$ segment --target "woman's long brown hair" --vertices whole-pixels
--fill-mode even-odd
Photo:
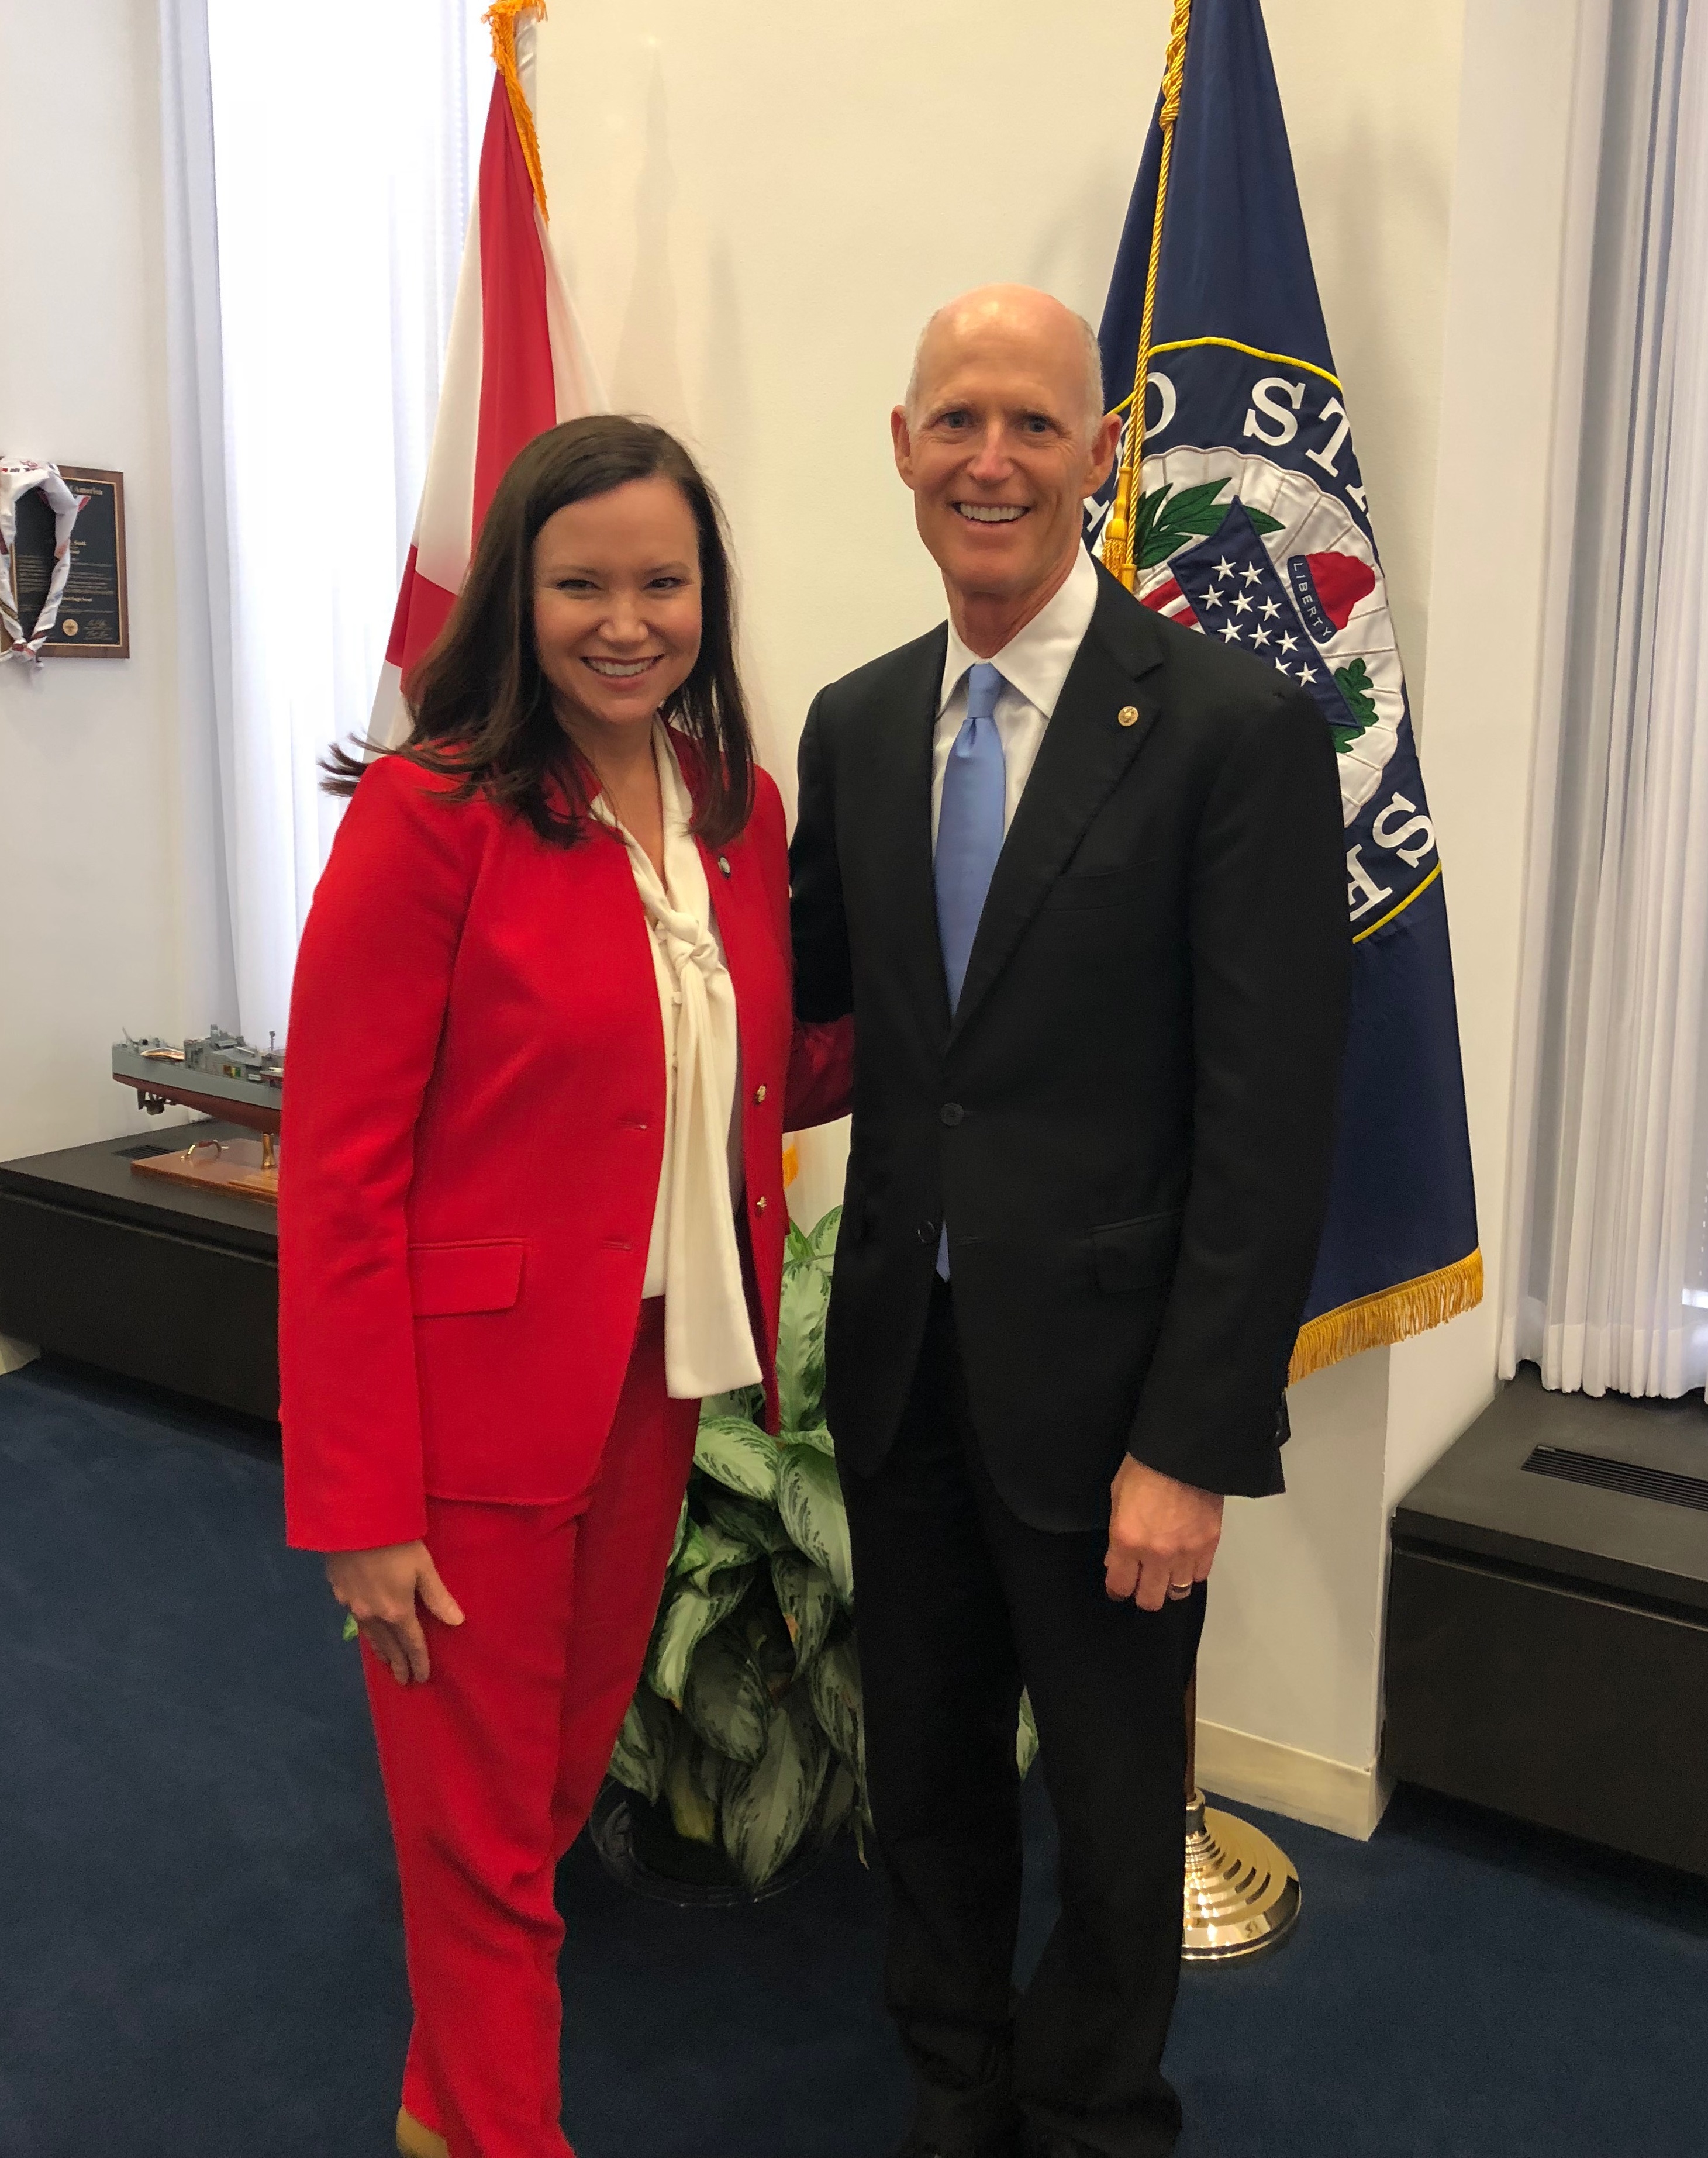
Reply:
[[[737,836],[752,810],[755,760],[750,724],[736,666],[732,576],[722,514],[715,497],[689,453],[664,429],[620,416],[594,416],[563,424],[538,436],[519,453],[499,483],[482,524],[468,572],[445,627],[404,685],[413,728],[393,754],[460,783],[450,799],[464,802],[478,794],[514,810],[548,843],[570,846],[583,835],[588,804],[587,774],[556,716],[533,637],[533,547],[542,525],[559,509],[637,480],[662,476],[680,488],[698,525],[702,594],[702,641],[693,671],[663,707],[663,716],[699,750],[694,831],[714,847]],[[328,792],[350,795],[373,756],[333,747],[322,764]]]

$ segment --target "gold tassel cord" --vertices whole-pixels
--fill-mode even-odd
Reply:
[[[1485,1286],[1480,1247],[1450,1266],[1321,1314],[1300,1329],[1289,1366],[1288,1383],[1292,1385],[1369,1348],[1389,1345],[1432,1328],[1478,1305]]]
[[[1133,511],[1144,436],[1155,302],[1174,126],[1180,108],[1191,0],[1176,0],[1166,54],[1158,114],[1161,147],[1143,315],[1122,466],[1102,550],[1103,563],[1130,592],[1136,584],[1138,570],[1132,548]]]
[[[521,82],[517,54],[517,20],[529,13],[542,20],[546,17],[545,0],[493,0],[481,18],[490,30],[493,62],[503,80],[524,159],[542,219],[550,219],[536,129],[533,114]]]

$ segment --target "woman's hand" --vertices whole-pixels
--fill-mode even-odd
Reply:
[[[416,1541],[373,1549],[326,1553],[325,1567],[335,1598],[352,1614],[362,1635],[384,1661],[400,1686],[426,1681],[431,1668],[427,1644],[416,1608],[417,1598],[428,1613],[446,1625],[459,1626],[464,1615],[442,1582],[424,1542]]]

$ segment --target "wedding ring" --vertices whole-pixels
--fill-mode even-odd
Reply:
[[[1166,1593],[1170,1600],[1184,1600],[1192,1593],[1195,1584],[1190,1582],[1171,1582]]]

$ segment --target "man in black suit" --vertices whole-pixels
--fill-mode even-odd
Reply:
[[[1329,733],[1310,698],[1255,658],[1169,623],[1138,604],[1082,548],[1081,503],[1107,477],[1117,441],[1089,328],[1045,295],[1009,286],[971,293],[932,318],[893,426],[896,463],[947,588],[950,622],[821,691],[803,731],[793,870],[797,1007],[808,1020],[855,1014],[857,1070],[851,1156],[828,1324],[828,1402],[854,1540],[871,1804],[893,1899],[885,1991],[916,2075],[916,2115],[905,2158],[1154,2158],[1175,2143],[1180,2109],[1159,2065],[1176,1988],[1182,1916],[1184,1697],[1226,1495],[1278,1492],[1283,1387],[1325,1204],[1350,953],[1338,787]],[[1061,1845],[1060,1918],[1024,1998],[1011,1990],[1022,1861],[1014,1732],[1022,1685],[1029,1690]]]

